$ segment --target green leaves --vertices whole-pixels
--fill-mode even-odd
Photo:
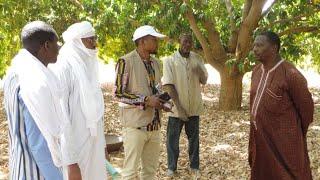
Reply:
[[[131,39],[134,31],[139,25],[149,24],[154,26],[160,31],[169,37],[164,41],[161,41],[159,49],[159,56],[163,56],[169,54],[177,48],[177,42],[179,35],[183,32],[191,32],[190,26],[184,15],[190,7],[193,12],[199,27],[204,37],[208,39],[208,33],[204,27],[203,20],[208,19],[212,20],[219,35],[223,46],[227,47],[231,35],[230,24],[230,18],[224,0],[217,0],[213,1],[205,0],[190,0],[188,6],[184,1],[172,0],[99,0],[61,0],[57,1],[45,0],[38,1],[34,0],[23,0],[19,1],[6,1],[0,2],[0,48],[0,77],[4,75],[5,70],[12,58],[20,48],[20,40],[19,38],[21,29],[28,21],[37,20],[43,20],[53,25],[59,35],[69,26],[73,23],[83,20],[91,21],[94,25],[98,36],[99,54],[106,62],[112,59],[117,59],[122,55],[136,47]],[[283,0],[275,3],[268,14],[260,21],[258,29],[263,30],[268,29],[280,33],[295,27],[306,26],[320,27],[320,14],[318,8],[300,0]],[[314,64],[320,67],[319,52],[319,33],[306,33],[286,34],[281,37],[283,47],[282,52],[285,58],[298,62],[302,61],[301,56],[312,55]],[[231,0],[234,9],[230,15],[234,19],[236,28],[239,28],[241,24],[242,11],[244,7],[245,0]],[[249,54],[243,61],[254,63],[253,57]],[[202,50],[201,46],[195,38],[195,45],[197,50]],[[241,61],[239,69],[243,69],[241,64],[246,64]]]

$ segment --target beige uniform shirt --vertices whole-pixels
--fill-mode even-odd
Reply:
[[[120,58],[120,59],[117,65],[117,73],[115,87],[115,95],[119,102],[120,109],[119,110],[119,117],[124,127],[131,127],[135,128],[145,126],[152,122],[155,112],[155,108],[147,107],[143,108],[144,106],[144,100],[146,96],[150,96],[153,94],[150,85],[150,81],[149,76],[143,61],[135,49],[133,51]],[[155,58],[151,57],[151,64],[155,74],[155,84],[160,84],[160,66],[158,62]]]
[[[181,104],[181,106],[185,109],[189,116],[199,116],[203,109],[203,105],[201,93],[201,88],[200,79],[199,75],[194,73],[193,69],[199,66],[205,74],[207,80],[208,75],[207,71],[204,65],[202,58],[197,54],[191,51],[189,58],[185,58],[181,56],[178,50],[171,56],[164,60],[163,65],[164,69],[163,70],[163,85],[170,84],[174,85],[177,91],[179,100]],[[173,108],[173,113],[169,113],[169,116],[178,117],[178,112],[175,105]]]

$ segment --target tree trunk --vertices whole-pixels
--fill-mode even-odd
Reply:
[[[220,110],[230,111],[231,110],[238,110],[241,108],[242,96],[242,84],[243,74],[242,74],[231,76],[228,71],[228,68],[225,68],[224,72],[220,72],[221,85],[220,88],[219,107]]]

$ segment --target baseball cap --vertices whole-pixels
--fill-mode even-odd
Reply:
[[[155,28],[149,25],[143,25],[145,26],[140,26],[140,27],[136,29],[133,35],[133,39],[132,40],[134,41],[142,37],[149,35],[154,36],[159,38],[163,38],[167,36],[160,33],[159,33],[154,29]]]

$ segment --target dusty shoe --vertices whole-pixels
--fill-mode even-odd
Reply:
[[[177,173],[175,171],[168,169],[167,171],[167,175],[168,177],[172,177]]]
[[[196,180],[200,179],[200,171],[197,169],[191,169],[191,172],[192,180]]]

